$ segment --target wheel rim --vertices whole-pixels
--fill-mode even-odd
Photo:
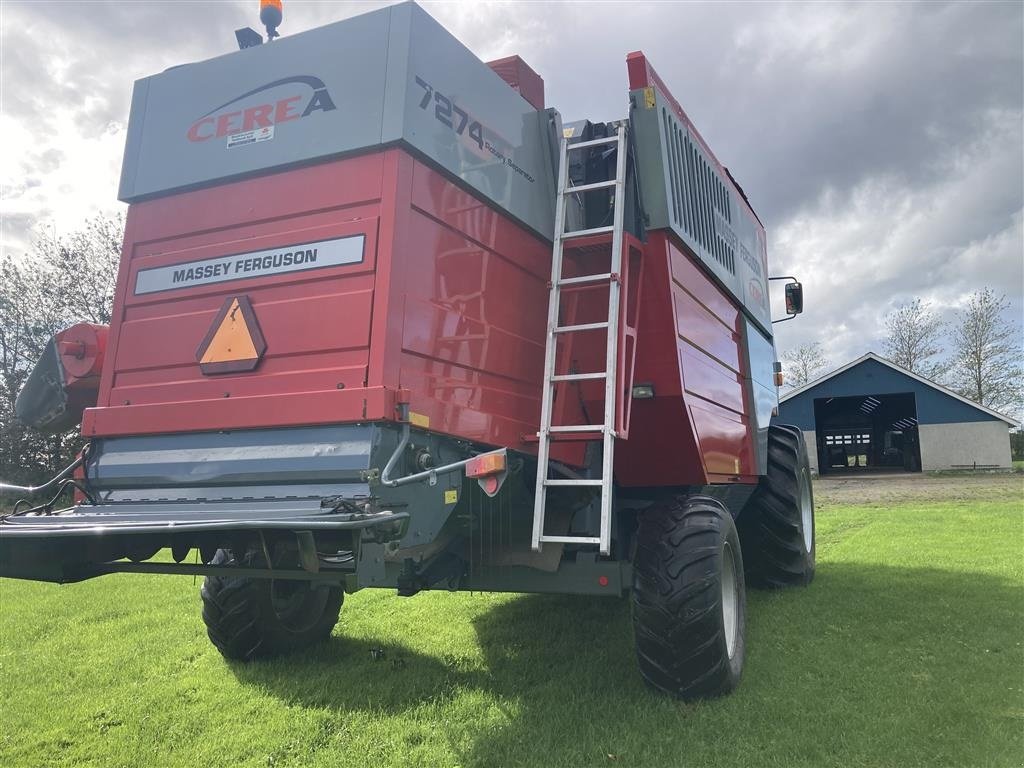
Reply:
[[[283,628],[294,633],[299,633],[309,629],[320,620],[327,597],[328,588],[321,586],[315,587],[307,582],[292,580],[271,580],[271,605],[274,613]]]
[[[739,623],[738,619],[739,603],[738,585],[739,583],[735,557],[729,542],[725,542],[722,555],[722,573],[721,584],[722,594],[721,598],[727,654],[729,658],[733,658],[738,639]]]
[[[812,549],[814,537],[813,526],[813,502],[811,496],[811,485],[807,467],[801,469],[800,478],[800,506],[803,538],[806,552],[810,553]]]

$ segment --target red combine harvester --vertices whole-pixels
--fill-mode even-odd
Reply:
[[[214,644],[227,658],[246,659],[299,649],[331,635],[346,592],[385,586],[405,596],[436,589],[630,596],[640,672],[655,687],[685,698],[722,694],[737,685],[744,661],[745,585],[807,585],[814,572],[813,500],[805,447],[799,430],[773,423],[780,375],[772,338],[764,229],[737,183],[718,161],[642,53],[628,54],[628,114],[619,122],[566,122],[544,103],[544,81],[517,56],[484,64],[412,2],[266,43],[252,29],[236,32],[242,50],[143,79],[135,84],[119,197],[130,204],[111,326],[74,326],[54,339],[18,399],[22,421],[58,430],[79,421],[88,445],[77,461],[43,487],[0,487],[26,496],[75,484],[76,504],[61,510],[21,503],[0,522],[0,576],[70,583],[117,571],[202,574],[203,619]],[[787,277],[787,314],[800,312],[801,286]],[[274,36],[280,19],[270,2],[264,19]]]

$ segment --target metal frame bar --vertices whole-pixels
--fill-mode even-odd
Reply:
[[[409,512],[377,513],[355,520],[345,513],[270,519],[251,519],[190,521],[172,520],[156,523],[142,521],[90,520],[74,521],[71,514],[64,517],[52,516],[9,518],[0,526],[0,531],[4,537],[64,537],[130,534],[137,535],[252,530],[312,531],[358,530],[408,520]]]
[[[463,468],[472,461],[483,456],[495,454],[507,455],[507,449],[504,448],[475,455],[466,459],[418,472],[398,478],[392,479],[390,475],[408,444],[410,437],[410,425],[408,421],[403,425],[401,438],[395,450],[389,459],[380,477],[381,484],[390,487],[395,487],[425,480],[430,481],[432,485],[436,482],[437,475],[449,473]],[[407,411],[408,406],[404,404]],[[403,416],[408,417],[407,413]]]
[[[241,568],[230,566],[215,566],[202,564],[117,561],[94,565],[90,570],[98,575],[114,573],[136,573],[213,576],[228,575],[232,577],[242,577],[343,583],[348,576],[355,574],[355,570],[335,570],[322,568],[318,573],[304,570],[289,570],[254,568]]]

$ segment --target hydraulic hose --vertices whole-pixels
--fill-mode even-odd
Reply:
[[[86,459],[87,452],[83,451],[81,455],[70,465],[44,484],[37,486],[23,486],[5,483],[0,482],[0,494],[9,493],[34,494],[43,492],[61,482],[71,476],[76,469],[83,464]]]

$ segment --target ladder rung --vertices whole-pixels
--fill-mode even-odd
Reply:
[[[590,330],[607,329],[610,325],[608,321],[601,321],[603,322],[598,322],[557,327],[553,329],[553,333],[567,333]]]
[[[606,372],[596,372],[580,373],[556,375],[552,376],[551,381],[556,382],[594,380],[598,380],[607,378]]]
[[[563,240],[569,238],[577,238],[595,235],[611,233],[614,229],[614,226],[605,226],[588,229],[580,230],[565,232],[562,235]]]
[[[595,146],[617,143],[619,139],[618,134],[612,136],[575,143],[569,144],[566,146],[569,151]]]
[[[582,442],[593,442],[600,439],[592,433],[578,433],[576,434],[568,434],[548,435],[548,441],[553,444],[555,443]],[[539,437],[535,437],[534,441],[539,443]]]
[[[553,536],[545,536],[540,537],[539,541],[543,543],[585,544],[600,544],[601,540],[597,537],[593,537]]]
[[[558,280],[558,286],[581,284],[583,283],[608,281],[613,277],[612,273],[599,273],[569,278],[563,278]]]
[[[604,181],[575,186],[571,186],[564,190],[563,194],[569,194],[589,191],[599,189],[612,187],[616,185],[617,180],[615,179]]]
[[[544,479],[545,486],[602,486],[603,480],[601,479]]]
[[[560,425],[558,426],[552,426],[548,428],[548,433],[567,433],[590,432],[595,432],[602,433],[606,431],[604,425]]]

